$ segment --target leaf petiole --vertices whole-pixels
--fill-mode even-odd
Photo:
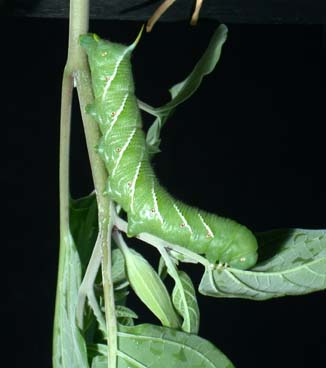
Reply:
[[[106,334],[105,320],[102,313],[95,296],[94,289],[94,283],[100,267],[101,263],[102,254],[101,249],[101,237],[99,233],[89,262],[82,282],[79,289],[78,294],[77,309],[76,313],[77,323],[80,329],[83,329],[84,311],[86,299],[87,299],[92,310],[99,324],[100,329]]]
[[[150,234],[146,233],[140,233],[135,237],[153,246],[159,250],[163,248],[168,250],[172,250],[183,255],[185,259],[189,259],[193,261],[193,263],[198,263],[202,264],[206,268],[211,268],[212,265],[210,263],[207,259],[194,252],[191,251],[181,246],[167,242],[160,238]],[[127,233],[128,223],[119,217],[117,215],[115,218],[115,225],[121,232]]]

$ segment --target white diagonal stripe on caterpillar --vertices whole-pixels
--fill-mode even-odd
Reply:
[[[122,139],[124,140],[126,135],[128,132],[132,132],[135,129],[140,129],[136,127],[124,127],[124,128],[117,130],[114,132],[112,134],[109,142],[112,147],[121,145],[121,141]],[[143,149],[144,147],[142,143],[143,142],[137,141],[135,142],[133,142],[133,147],[135,147]],[[127,135],[126,139],[130,136],[128,135]]]
[[[103,120],[100,114],[98,114],[98,119],[100,124],[103,125]]]
[[[107,152],[104,152],[104,155],[106,163],[109,163],[110,161],[109,154],[108,156]]]
[[[142,160],[140,160],[137,166],[135,175],[134,176],[133,180],[131,184],[131,195],[130,208],[132,212],[133,210],[134,200],[135,188],[138,176],[139,176],[140,169],[142,164]]]
[[[153,177],[152,182],[152,195],[154,203],[154,207],[155,213],[158,217],[162,225],[164,221],[158,207],[157,197],[156,195],[154,185],[155,187],[155,181]]]
[[[175,203],[173,203],[173,206],[182,220],[184,222],[180,225],[184,225],[190,232],[192,234],[193,232],[185,217],[184,216],[181,211]]]
[[[204,220],[200,213],[198,213],[198,215],[202,223],[206,229],[207,231],[207,237],[214,237],[214,234],[208,225]]]
[[[137,128],[134,128],[127,140],[123,147],[121,149],[119,153],[119,155],[116,161],[115,160],[115,164],[111,174],[113,176],[115,172],[117,167],[118,167],[124,153],[128,147],[137,130]]]
[[[128,52],[130,52],[130,49],[129,51],[127,47],[125,50],[117,61],[116,66],[115,64],[114,70],[111,77],[108,80],[104,88],[103,94],[102,97],[102,101],[104,101],[106,97],[108,89],[109,89],[111,84],[115,77],[118,71],[120,64]]]
[[[106,131],[104,139],[107,140],[107,139],[113,128],[115,124],[118,119],[119,115],[123,112],[126,102],[129,96],[129,92],[127,92],[123,99],[122,103],[119,108],[117,112],[115,114],[107,131]]]

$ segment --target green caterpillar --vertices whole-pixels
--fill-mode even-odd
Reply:
[[[99,124],[102,136],[98,149],[109,173],[108,193],[112,199],[122,206],[128,216],[128,236],[134,236],[142,232],[146,232],[159,237],[171,243],[180,245],[200,254],[204,254],[209,261],[213,263],[219,262],[227,264],[234,268],[245,269],[252,267],[257,262],[257,241],[252,232],[244,226],[232,220],[191,207],[172,197],[159,183],[151,166],[149,154],[142,126],[141,116],[135,95],[130,58],[140,36],[129,46],[114,43],[100,39],[96,34],[88,34],[80,37],[80,44],[86,51],[91,71],[93,91],[95,100],[93,104],[88,106],[87,110]]]

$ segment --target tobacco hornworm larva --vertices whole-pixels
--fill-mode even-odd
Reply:
[[[134,87],[130,59],[139,37],[132,45],[127,46],[103,40],[94,34],[87,34],[80,37],[80,43],[87,53],[91,71],[93,90],[95,101],[87,109],[99,124],[102,136],[98,149],[109,173],[108,187],[107,191],[111,198],[123,207],[128,216],[128,235],[132,236],[145,232],[155,235],[171,243],[180,245],[200,254],[205,254],[207,259],[213,263],[219,262],[227,264],[235,268],[246,269],[253,266],[257,259],[257,241],[252,232],[244,226],[232,220],[191,207],[172,197],[159,183],[151,166],[148,149],[142,127],[141,115],[134,92]]]

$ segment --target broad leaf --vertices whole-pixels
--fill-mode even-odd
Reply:
[[[261,300],[290,295],[300,295],[326,289],[326,230],[281,229],[257,234],[259,245],[259,262],[253,269],[246,271],[228,268],[223,270],[207,268],[199,286],[199,290],[202,294],[217,297],[236,297],[257,300]]]
[[[180,281],[175,284],[172,295],[173,304],[179,313],[183,318],[182,330],[186,332],[197,334],[199,329],[200,315],[197,301],[196,294],[193,284],[190,277],[183,271],[176,271]]]
[[[159,152],[160,134],[161,129],[167,120],[172,114],[177,106],[189,98],[197,89],[200,85],[204,76],[212,72],[220,58],[222,48],[227,36],[227,27],[222,24],[218,28],[213,35],[209,44],[205,52],[188,77],[183,81],[177,84],[170,89],[171,97],[171,101],[161,107],[155,108],[149,106],[141,102],[140,103],[140,107],[151,114],[156,116],[156,119],[148,131],[146,139],[149,148],[149,152],[152,154]]]
[[[118,344],[119,348],[118,355],[118,368],[160,368],[164,367],[173,368],[230,368],[234,367],[230,360],[210,342],[195,335],[190,334],[167,328],[146,324],[130,327],[120,326],[120,331],[118,334]],[[93,359],[92,368],[106,368],[107,361],[105,356],[98,356]],[[103,345],[97,345],[99,354],[106,354],[106,347]]]

